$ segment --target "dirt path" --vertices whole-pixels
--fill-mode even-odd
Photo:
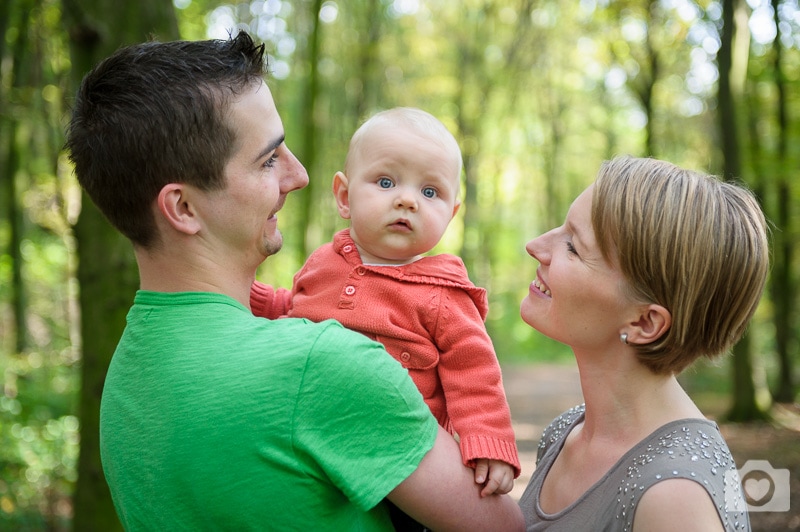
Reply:
[[[537,364],[533,365],[509,365],[503,365],[503,378],[519,449],[522,471],[511,494],[516,500],[521,496],[529,480],[534,467],[538,442],[543,429],[558,415],[567,409],[583,402],[576,365]],[[796,422],[800,417],[795,413],[793,419],[796,424],[784,423],[783,427],[767,424],[719,424],[740,469],[749,460],[768,460],[775,469],[788,469],[790,477],[790,510],[786,512],[750,512],[751,524],[754,532],[770,532],[800,530],[800,423]],[[708,414],[710,410],[700,403],[701,408]],[[709,415],[714,417],[714,408]]]

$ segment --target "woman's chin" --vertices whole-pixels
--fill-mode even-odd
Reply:
[[[523,299],[520,305],[520,315],[523,321],[527,324],[533,328],[538,330],[536,323],[537,323],[536,318],[540,316],[541,312],[536,310],[535,306],[531,300],[530,302],[530,296]]]

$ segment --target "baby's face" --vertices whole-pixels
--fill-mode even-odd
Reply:
[[[363,262],[378,264],[401,264],[413,261],[429,251],[438,243],[461,203],[458,197],[460,162],[457,155],[445,149],[442,143],[410,130],[398,127],[380,127],[361,140],[356,153],[350,156],[347,178],[349,206],[350,233],[360,250]]]

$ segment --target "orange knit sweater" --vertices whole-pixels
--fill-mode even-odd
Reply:
[[[382,343],[388,352],[406,368],[441,426],[458,435],[464,464],[472,466],[477,458],[497,459],[511,464],[519,476],[520,465],[499,365],[490,339],[483,323],[488,310],[486,291],[470,283],[462,259],[451,255],[429,256],[404,266],[382,266],[364,265],[347,229],[335,234],[333,241],[315,251],[294,278],[289,316],[307,318],[317,322],[331,318]],[[254,314],[272,317],[288,303],[286,294],[256,282],[250,298]]]

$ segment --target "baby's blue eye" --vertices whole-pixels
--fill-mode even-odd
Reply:
[[[431,187],[427,187],[422,190],[422,194],[427,198],[433,198],[437,196],[437,190]]]
[[[379,187],[386,189],[391,188],[393,185],[392,181],[388,178],[384,177],[378,180],[378,183]]]

